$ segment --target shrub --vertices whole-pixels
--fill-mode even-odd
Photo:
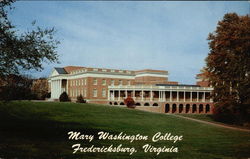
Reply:
[[[60,95],[59,100],[61,102],[65,102],[70,101],[70,100],[66,92],[64,92]]]
[[[216,121],[224,122],[225,123],[234,124],[243,125],[246,123],[250,122],[249,112],[250,112],[249,104],[240,104],[228,102],[217,102],[215,106],[213,117]]]
[[[135,103],[133,99],[134,98],[128,97],[124,100],[124,102],[128,108],[135,108]]]
[[[86,99],[85,101],[83,97],[80,93],[80,96],[77,96],[77,101],[75,102],[80,103],[86,103]]]

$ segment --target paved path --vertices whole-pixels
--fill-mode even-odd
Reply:
[[[226,128],[240,131],[249,132],[250,132],[250,129],[246,129],[232,126],[223,124],[215,123],[207,121],[200,120],[188,117],[186,117],[178,115],[171,114],[171,115],[182,118],[198,122],[207,124],[216,126]]]

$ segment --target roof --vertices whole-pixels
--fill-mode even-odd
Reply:
[[[63,68],[65,69],[64,70],[68,73],[70,73],[70,72],[84,68],[86,67],[76,66],[67,66]]]
[[[201,87],[199,85],[195,85],[183,84],[156,84],[156,86],[181,86],[194,87]]]
[[[155,70],[149,69],[145,69],[143,70],[139,70],[135,71],[136,74],[147,73],[161,73],[168,74],[168,71],[162,70]]]
[[[58,68],[58,67],[54,69],[60,74],[68,74],[65,70],[64,68]]]

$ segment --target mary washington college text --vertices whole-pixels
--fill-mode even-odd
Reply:
[[[80,152],[99,152],[103,153],[120,152],[128,153],[131,155],[138,151],[133,147],[123,147],[122,143],[117,146],[114,146],[113,144],[109,146],[95,147],[96,146],[92,145],[89,147],[81,147],[81,144],[77,143],[72,146],[73,150],[74,150],[73,153]],[[107,132],[106,132],[101,131],[96,134],[98,135],[97,139],[102,140],[126,140],[131,142],[141,140],[149,140],[149,137],[144,135],[139,134],[133,135],[128,135],[122,132],[121,131],[118,135]],[[167,141],[172,141],[174,144],[175,142],[183,140],[183,136],[173,135],[171,133],[167,133],[163,134],[161,132],[157,132],[151,137],[152,142],[157,142],[162,140]],[[167,146],[161,147],[155,147],[149,144],[146,144],[142,146],[142,148],[145,153],[150,152],[156,153],[158,155],[162,152],[178,152],[178,147],[170,146],[172,147],[165,147]],[[70,131],[72,132],[68,132],[69,138],[69,140],[86,140],[90,142],[95,138],[94,135],[84,134],[79,133],[81,132],[76,132]]]

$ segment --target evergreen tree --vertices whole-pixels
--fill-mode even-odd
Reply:
[[[65,92],[64,92],[60,95],[59,100],[61,102],[66,102],[70,101],[70,100],[67,93]]]

